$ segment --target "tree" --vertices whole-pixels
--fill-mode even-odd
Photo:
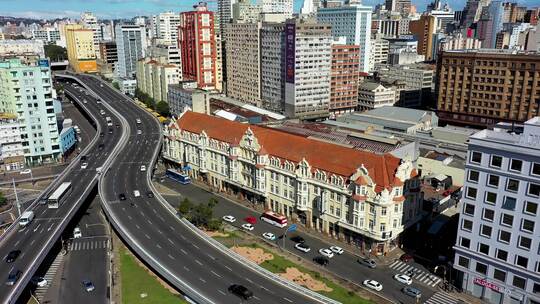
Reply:
[[[188,218],[193,208],[193,204],[190,202],[188,198],[184,198],[184,199],[180,204],[178,208],[178,211],[184,216]]]
[[[113,87],[117,89],[118,90],[120,90],[120,86],[118,82],[116,82],[116,81],[112,83]]]
[[[3,192],[0,192],[0,207],[2,207],[6,205],[7,201],[6,197],[4,196]]]
[[[48,57],[53,61],[67,60],[67,53],[66,49],[60,46],[54,45],[44,45],[44,48],[46,57]]]
[[[156,111],[161,115],[165,117],[168,117],[170,114],[169,106],[167,102],[163,101],[161,101],[156,104]]]

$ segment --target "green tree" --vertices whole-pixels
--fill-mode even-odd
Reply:
[[[184,199],[180,204],[178,208],[178,210],[181,214],[189,219],[191,213],[193,208],[193,204],[191,202],[188,198],[184,198]]]
[[[170,111],[168,103],[164,101],[161,101],[156,104],[156,111],[161,115],[165,117],[167,117],[170,115]]]
[[[112,83],[113,87],[117,89],[118,90],[120,90],[120,86],[118,82],[116,82],[116,81]]]
[[[67,50],[64,48],[60,46],[54,45],[44,45],[44,48],[46,57],[48,57],[53,61],[67,60]]]
[[[7,201],[6,197],[4,196],[3,192],[0,192],[0,207],[2,207],[6,205]]]

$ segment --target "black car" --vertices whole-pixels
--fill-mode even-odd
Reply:
[[[113,129],[111,128],[109,128],[108,131],[109,134],[112,134],[113,133]]]
[[[305,239],[303,237],[299,236],[294,236],[290,238],[293,242],[298,243],[305,243]]]
[[[313,261],[318,264],[322,266],[327,266],[329,263],[329,259],[325,257],[321,256],[317,256],[313,258]]]
[[[100,132],[100,137],[104,137],[104,133],[102,132]]]
[[[86,155],[82,155],[80,159],[81,162],[86,162],[87,158],[87,156]]]
[[[149,191],[147,193],[147,197],[149,198],[153,198],[154,196],[153,192]]]
[[[104,147],[104,144],[102,143],[100,143],[98,147],[101,151]]]
[[[118,129],[120,126],[120,124],[117,123],[116,126]]]
[[[253,297],[253,292],[244,286],[238,284],[234,284],[230,286],[229,285],[228,291],[234,294],[239,297],[244,298],[242,299],[247,300],[252,297]]]
[[[119,195],[119,199],[122,201],[126,200],[126,197],[124,193],[120,193]]]
[[[10,251],[8,255],[7,255],[5,260],[7,263],[11,263],[15,261],[18,256],[20,255],[21,251],[19,250],[14,250]]]
[[[15,284],[18,280],[20,277],[22,273],[20,270],[16,269],[13,269],[9,272],[7,282],[6,280],[6,285],[11,286],[15,285]]]

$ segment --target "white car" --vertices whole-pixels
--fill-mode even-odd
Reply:
[[[32,172],[31,169],[27,169],[20,171],[21,176],[22,175],[29,174]]]
[[[381,291],[383,288],[382,284],[374,280],[364,280],[362,284],[368,288],[378,291]]]
[[[146,166],[145,165],[141,165],[140,170],[141,171],[143,172],[146,171]]]
[[[137,134],[140,135],[142,134],[142,131],[141,130],[137,130]]]
[[[100,113],[101,115],[105,115],[107,113],[103,110],[101,110]]]
[[[299,250],[306,253],[310,251],[310,247],[304,243],[296,243],[294,247],[298,250]]]
[[[253,225],[249,223],[244,223],[246,224],[242,224],[242,228],[246,230],[251,231],[255,228],[254,227]]]
[[[407,285],[411,285],[412,283],[412,278],[410,276],[403,274],[397,274],[392,277],[399,282]]]
[[[344,251],[341,247],[335,246],[331,246],[330,249],[333,253],[340,255],[344,253]]]
[[[133,193],[134,197],[140,197],[140,192],[138,190],[134,190]]]
[[[232,223],[233,223],[237,220],[236,219],[234,216],[230,215],[226,215],[225,217],[224,215],[222,219],[227,222]]]
[[[81,164],[81,169],[86,169],[88,167],[88,163],[84,162]]]
[[[273,233],[267,232],[266,232],[262,234],[265,239],[273,241],[277,238],[276,237]]]
[[[331,258],[335,255],[334,254],[330,249],[325,248],[321,248],[320,250],[319,248],[319,253],[324,256],[329,257],[327,258]]]
[[[38,276],[31,278],[31,282],[35,285],[39,287],[43,287],[47,286],[47,280],[42,277],[36,277]]]
[[[79,227],[76,227],[75,229],[74,227],[73,236],[75,239],[80,238],[82,237],[82,233]]]
[[[136,121],[137,124],[141,124],[141,122],[140,118],[137,118]]]

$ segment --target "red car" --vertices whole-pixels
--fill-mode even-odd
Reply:
[[[402,256],[401,254],[400,260],[406,263],[414,260],[413,256],[409,254],[403,254]]]
[[[252,216],[249,216],[245,218],[244,221],[253,225],[256,224],[257,220],[256,217]]]

